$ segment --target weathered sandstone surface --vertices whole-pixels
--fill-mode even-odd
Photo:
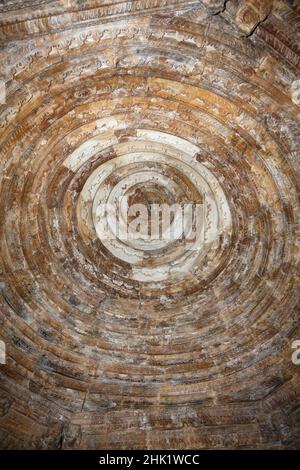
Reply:
[[[129,449],[300,448],[300,367],[292,363],[292,342],[300,338],[299,210],[300,156],[300,5],[298,1],[136,0],[131,2],[111,0],[0,0],[0,79],[5,92],[0,105],[0,338],[6,346],[6,364],[0,365],[0,447],[34,449]],[[158,202],[196,200],[209,202],[204,239],[198,251],[186,251],[180,244],[168,243],[147,252],[139,244],[105,243],[98,237],[96,209],[101,197],[125,190],[135,202],[154,200]]]

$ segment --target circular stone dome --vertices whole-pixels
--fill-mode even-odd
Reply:
[[[90,0],[83,2],[45,2],[12,0],[0,6],[1,70],[0,175],[1,251],[0,274],[0,342],[3,353],[0,368],[0,448],[38,449],[149,449],[298,448],[300,433],[300,369],[293,359],[293,342],[300,339],[299,300],[299,131],[300,109],[298,99],[300,70],[299,9],[295,1],[194,1],[188,0],[123,2]],[[181,217],[181,209],[189,206],[200,222],[194,238],[195,219]],[[179,207],[167,215],[170,224],[165,227],[161,207]]]

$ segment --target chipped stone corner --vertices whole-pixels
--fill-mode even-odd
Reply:
[[[273,0],[243,0],[236,13],[235,22],[237,26],[243,35],[248,36],[252,34],[259,24],[265,20],[271,12],[273,4]]]

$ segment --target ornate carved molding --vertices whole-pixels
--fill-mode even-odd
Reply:
[[[171,11],[190,8],[199,4],[199,0],[150,0],[116,1],[89,0],[83,4],[78,0],[65,0],[42,3],[37,3],[33,0],[25,4],[19,2],[11,4],[11,9],[7,10],[4,5],[0,20],[0,39],[16,39],[84,26],[84,27],[110,20],[149,13]],[[36,4],[39,8],[34,8]]]

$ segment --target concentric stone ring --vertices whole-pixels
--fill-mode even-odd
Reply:
[[[291,449],[299,447],[300,376],[295,343],[300,338],[299,307],[299,185],[300,177],[298,84],[300,75],[299,8],[293,1],[142,0],[133,2],[88,0],[41,2],[34,0],[11,0],[0,6],[0,116],[0,253],[0,447],[30,449]],[[165,216],[151,212],[164,206],[180,208]],[[198,233],[195,215],[199,209],[201,223]],[[194,217],[183,217],[187,205]]]

